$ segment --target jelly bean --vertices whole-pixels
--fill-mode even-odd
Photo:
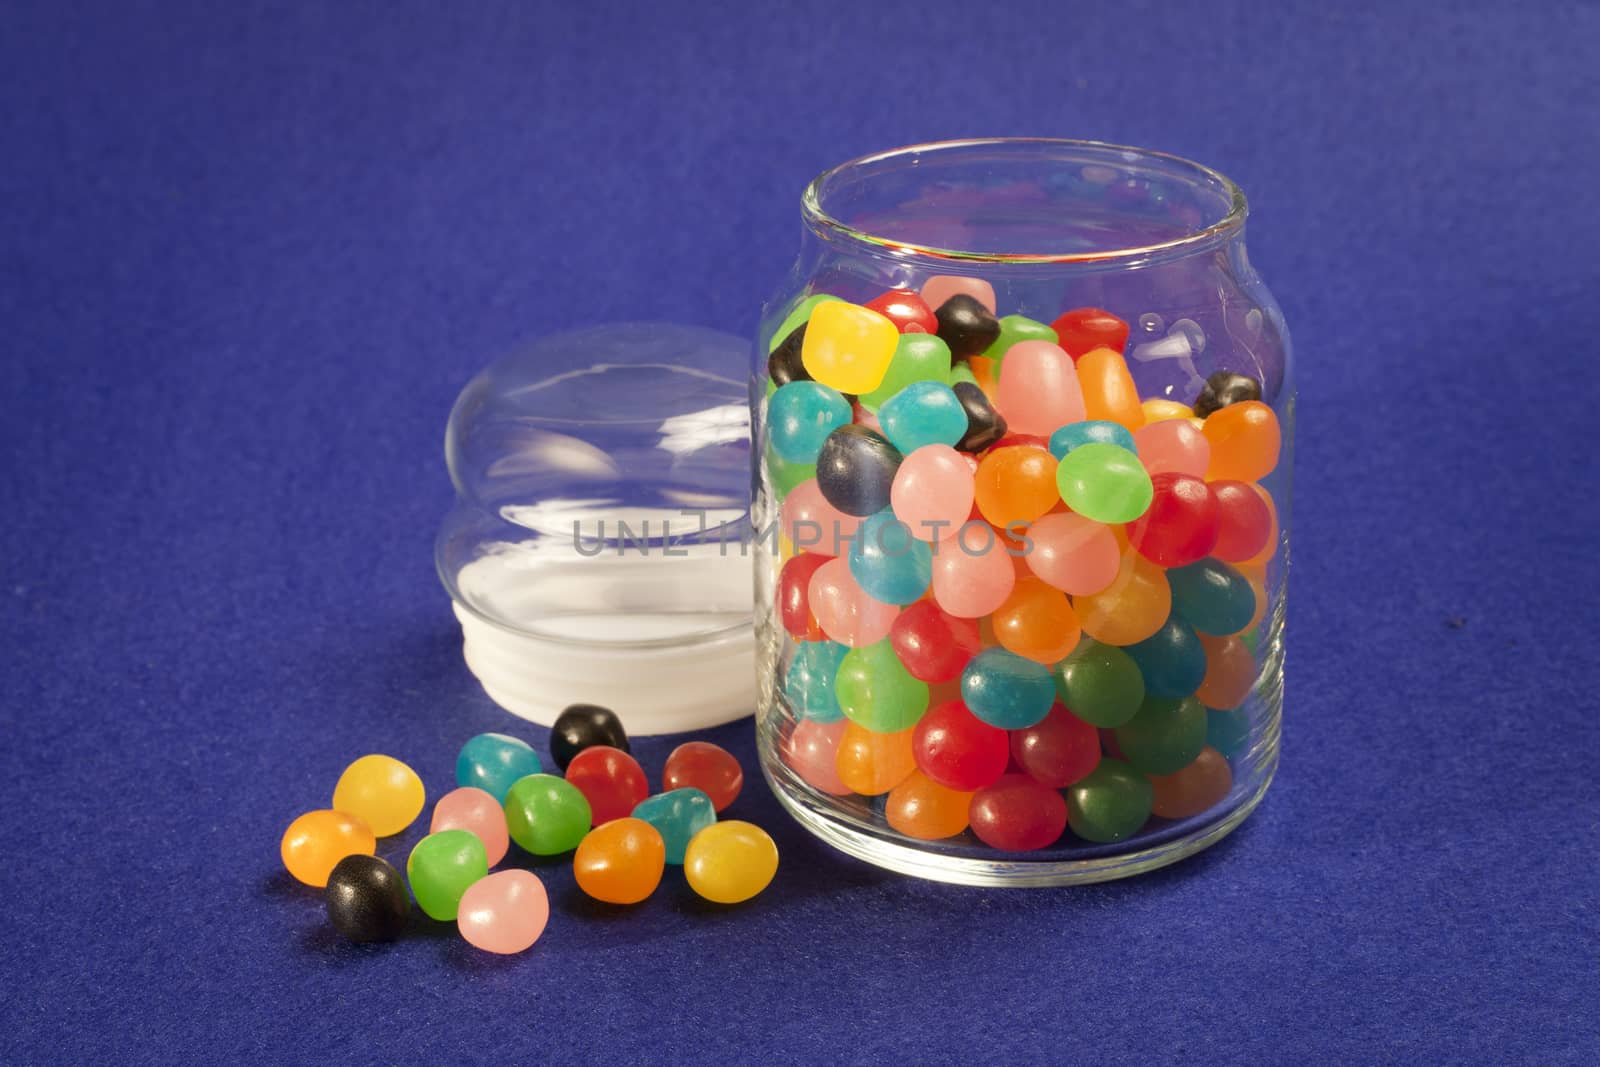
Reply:
[[[1057,487],[1063,501],[1074,511],[1097,522],[1116,523],[1132,521],[1142,515],[1150,505],[1153,491],[1151,479],[1135,454],[1119,446],[1103,443],[1089,443],[1074,448],[1061,459],[1056,473]]]
[[[350,855],[340,860],[327,878],[326,909],[330,922],[346,939],[360,943],[392,941],[404,931],[410,915],[410,899],[400,872],[384,859],[371,855]]]
[[[1262,491],[1251,483],[1225,480],[1209,483],[1218,510],[1218,536],[1211,553],[1215,558],[1228,562],[1241,562],[1258,556],[1268,545],[1275,528],[1275,522]]]
[[[1136,452],[1136,437],[1125,427],[1115,422],[1102,420],[1086,420],[1067,424],[1054,431],[1048,440],[1048,450],[1059,460],[1072,450],[1083,445],[1097,443],[1115,445],[1131,452]]]
[[[1014,523],[1030,523],[1046,513],[1060,501],[1055,478],[1057,460],[1046,449],[1035,447],[996,447],[981,459],[975,478],[974,498],[979,511],[990,524],[1001,529],[1007,529]]]
[[[920,294],[927,306],[937,309],[953,298],[959,296],[969,297],[992,315],[997,309],[996,295],[992,283],[980,278],[957,276],[932,276],[923,284]]]
[[[361,818],[379,838],[400,833],[415,820],[425,805],[425,791],[421,780],[408,765],[389,756],[373,754],[361,757],[349,765],[342,773],[334,788],[332,809]]]
[[[1054,321],[1052,327],[1058,335],[1058,344],[1076,360],[1094,349],[1104,347],[1119,352],[1124,351],[1129,331],[1128,324],[1111,313],[1098,308],[1086,307],[1068,311]]]
[[[630,754],[608,746],[590,746],[574,757],[566,771],[566,780],[580,791],[589,804],[592,826],[598,826],[629,815],[637,804],[650,794],[644,770]]]
[[[1040,784],[1053,789],[1064,788],[1080,780],[1094,770],[1101,758],[1099,734],[1095,727],[1073,715],[1058,702],[1045,718],[1031,727],[1011,732],[1009,736],[1010,757],[1016,766]]]
[[[1225,756],[1234,757],[1244,750],[1249,743],[1250,725],[1248,713],[1242,708],[1226,710],[1207,709],[1206,744],[1216,749]]]
[[[972,368],[971,360],[954,362],[947,380],[954,389],[959,383],[967,383],[975,386],[979,384]]]
[[[1172,568],[1167,573],[1172,595],[1174,612],[1196,629],[1208,634],[1222,635],[1235,634],[1249,626],[1256,612],[1256,595],[1243,573],[1228,564],[1213,558],[1206,558],[1185,566]]]
[[[1201,633],[1198,638],[1206,654],[1207,671],[1195,694],[1196,698],[1209,709],[1232,709],[1244,702],[1253,687],[1257,676],[1257,666],[1252,652],[1241,638],[1233,636],[1220,637]]]
[[[1032,576],[1018,579],[1008,600],[992,614],[992,624],[996,638],[1002,647],[1020,656],[1049,666],[1055,664],[1072,651],[1081,636],[1080,624],[1065,594],[1038,578]]]
[[[692,741],[680,745],[669,754],[663,768],[663,790],[668,791],[680,788],[698,788],[710,798],[716,811],[720,813],[736,799],[742,789],[743,779],[742,769],[737,759],[725,749],[710,742]]]
[[[811,609],[824,633],[832,640],[853,648],[873,644],[886,638],[900,609],[896,606],[880,601],[865,592],[854,579],[848,559],[834,559],[818,568],[811,580],[808,593]]]
[[[865,520],[851,545],[847,559],[851,575],[867,595],[886,604],[905,605],[918,600],[927,590],[931,579],[932,551],[927,543],[913,536],[911,529],[886,510]]]
[[[556,855],[575,848],[592,826],[592,814],[588,800],[578,788],[561,778],[546,774],[537,774],[518,780],[508,793],[504,804],[509,835],[523,849],[535,855]]]
[[[983,451],[1005,436],[1008,431],[1008,423],[996,410],[985,392],[974,382],[954,381],[952,388],[966,412],[968,420],[967,432],[955,446],[959,451],[975,453]]]
[[[1255,378],[1220,369],[1209,376],[1194,405],[1193,414],[1204,418],[1227,406],[1243,402],[1261,400],[1261,385]]]
[[[824,498],[835,508],[847,515],[862,517],[874,514],[890,506],[890,493],[893,481],[903,457],[881,434],[858,425],[837,428],[826,440],[817,461],[817,484]]]
[[[1058,343],[1055,331],[1047,325],[1021,315],[1013,314],[999,318],[1000,332],[995,342],[984,351],[983,356],[993,360],[1002,360],[1009,349],[1014,345],[1023,341],[1043,341],[1052,344]]]
[[[942,382],[921,381],[911,383],[883,404],[879,412],[879,420],[884,434],[903,454],[927,445],[955,445],[965,436],[968,422],[964,407],[949,386]]]
[[[1063,703],[1078,718],[1094,726],[1106,728],[1120,726],[1133,718],[1143,704],[1145,693],[1144,680],[1137,664],[1123,649],[1085,637],[1057,667],[1055,673],[1058,692]]]
[[[807,323],[816,307],[825,303],[839,301],[841,298],[828,294],[815,294],[804,299],[789,312],[772,335],[769,345],[769,352],[774,351],[787,342],[794,332]]]
[[[702,831],[689,843],[684,862],[684,872],[691,889],[704,899],[721,904],[737,904],[753,898],[766,889],[775,876],[779,860],[777,848],[771,837],[762,829],[748,822],[732,820],[718,823]]]
[[[293,877],[305,884],[318,887],[326,885],[330,873],[341,860],[349,856],[374,854],[376,847],[376,836],[366,821],[358,816],[335,810],[317,810],[298,816],[286,830],[281,840],[280,853],[284,866]]]
[[[1170,774],[1191,762],[1204,746],[1207,726],[1207,710],[1194,698],[1170,699],[1148,695],[1135,717],[1115,730],[1117,743],[1129,764],[1147,774]]]
[[[1144,426],[1144,416],[1136,386],[1120,351],[1098,346],[1075,359],[1077,375],[1083,398],[1087,419],[1114,422],[1131,431]]]
[[[957,617],[944,612],[934,601],[924,600],[908,606],[895,620],[891,627],[889,639],[899,660],[913,677],[929,683],[945,682],[957,679],[969,661],[980,649],[979,627],[975,620]]]
[[[550,745],[552,758],[560,769],[565,770],[575,756],[585,748],[602,744],[629,753],[630,748],[626,732],[616,713],[602,706],[587,704],[573,704],[564,709],[552,726]]]
[[[889,319],[902,334],[918,334],[931,335],[937,331],[938,323],[930,307],[918,293],[908,289],[895,289],[887,292],[863,305]]]
[[[778,388],[768,404],[769,431],[772,447],[779,457],[791,463],[814,464],[825,440],[832,431],[851,422],[853,415],[851,405],[835,390],[816,382],[796,381]]]
[[[850,791],[865,796],[876,796],[887,793],[911,774],[916,768],[912,747],[913,730],[909,729],[894,733],[881,733],[868,730],[853,722],[848,722],[840,738],[836,752],[836,767],[839,779]]]
[[[861,518],[844,514],[825,499],[816,480],[812,478],[796,486],[783,501],[781,512],[781,531],[799,550],[809,550],[823,556],[834,557],[841,555],[860,527]]]
[[[781,502],[799,485],[815,477],[815,463],[799,464],[789,463],[776,455],[769,444],[764,456],[766,474],[774,495]]]
[[[992,612],[1008,598],[1015,584],[1016,570],[1006,550],[986,523],[969,523],[961,527],[956,537],[941,543],[933,561],[932,588],[934,600],[945,611],[961,618],[979,618]]]
[[[997,402],[1013,432],[1048,435],[1064,424],[1083,420],[1086,415],[1082,392],[1070,358],[1059,346],[1044,341],[1025,341],[1012,346],[1001,366]]]
[[[940,784],[920,771],[916,771],[888,794],[883,815],[890,827],[900,833],[918,840],[937,840],[960,835],[967,827],[972,793],[955,790]]]
[[[1067,789],[1066,798],[1068,821],[1073,833],[1084,840],[1096,843],[1114,843],[1128,838],[1144,826],[1151,814],[1153,791],[1147,778],[1125,762],[1107,757],[1091,773]]]
[[[532,747],[520,739],[500,733],[483,733],[470,738],[460,750],[456,764],[456,781],[459,786],[480,789],[501,802],[512,784],[519,779],[542,770],[541,760]]]
[[[1047,715],[1056,695],[1054,682],[1049,668],[1001,648],[989,648],[975,656],[962,673],[962,699],[971,712],[986,723],[1004,729],[1021,729],[1034,725]]]
[[[802,343],[802,365],[814,380],[842,392],[857,394],[870,392],[880,385],[892,360],[900,334],[894,323],[878,312],[842,301],[820,304],[812,311]]]
[[[1027,534],[1032,547],[1025,558],[1031,572],[1046,583],[1073,596],[1092,595],[1106,590],[1116,579],[1121,561],[1122,550],[1111,528],[1074,513],[1046,514],[1028,526]]]
[[[966,460],[955,449],[942,445],[931,445],[920,448],[906,456],[898,469],[891,490],[891,504],[895,517],[908,526],[914,537],[933,543],[953,537],[969,515],[974,502],[974,475]]]
[[[806,326],[802,322],[778,341],[769,354],[767,367],[770,386],[777,388],[795,382],[806,382],[812,380],[801,359]]]
[[[969,792],[994,783],[1006,770],[1009,757],[1007,731],[980,720],[959,700],[952,700],[930,709],[918,723],[912,737],[912,752],[918,769],[933,781],[950,789]]]
[[[1141,427],[1134,435],[1138,456],[1150,475],[1172,472],[1203,479],[1210,457],[1210,445],[1202,432],[1186,420],[1165,420]]]
[[[1160,398],[1151,398],[1143,401],[1141,405],[1146,425],[1169,420],[1189,420],[1194,414],[1192,408],[1179,402]]]
[[[607,903],[629,905],[643,901],[653,893],[662,879],[666,862],[666,847],[661,832],[643,819],[628,817],[617,819],[597,828],[583,839],[574,855],[574,875],[579,888],[591,898]]]
[[[715,808],[707,795],[697,788],[679,788],[655,795],[641,802],[632,813],[634,818],[643,820],[658,831],[664,842],[666,864],[682,865],[689,842],[695,835],[716,822]]]
[[[851,650],[841,663],[835,685],[839,706],[846,717],[865,728],[883,733],[897,732],[913,727],[928,709],[928,685],[911,675],[901,663],[890,641],[884,641]]]
[[[835,680],[839,667],[849,650],[848,646],[832,641],[807,641],[799,644],[784,679],[784,694],[796,715],[829,724],[843,718],[835,690]]]
[[[1139,667],[1147,695],[1160,698],[1176,699],[1193,694],[1204,678],[1207,664],[1205,651],[1192,627],[1174,613],[1151,637],[1127,646],[1125,651]]]
[[[1218,515],[1216,502],[1205,482],[1193,476],[1168,472],[1156,475],[1151,479],[1152,497],[1148,509],[1128,526],[1129,543],[1144,557],[1163,567],[1172,568],[1184,566],[1204,558],[1214,547],[1218,531]]]
[[[477,835],[467,830],[453,829],[427,835],[412,849],[407,861],[407,879],[420,908],[431,918],[441,921],[456,920],[460,900],[468,887],[489,874],[484,844]]]
[[[1067,807],[1060,792],[1043,786],[1025,774],[1008,773],[991,785],[974,794],[969,811],[971,829],[980,840],[994,848],[1006,851],[1029,851],[1048,847],[1060,838],[1068,823]]]
[[[939,324],[937,334],[949,347],[953,361],[961,361],[979,355],[993,344],[999,336],[1000,326],[992,311],[970,295],[957,294],[936,307],[935,314]]]
[[[466,942],[483,951],[503,955],[520,953],[531,947],[545,931],[549,916],[548,896],[542,881],[530,871],[515,869],[491,874],[470,886],[460,898],[457,919],[458,931]]]
[[[1155,816],[1170,819],[1185,819],[1201,814],[1224,800],[1232,788],[1232,772],[1228,762],[1215,748],[1205,747],[1195,760],[1185,767],[1169,775],[1154,775],[1150,777],[1152,792],[1152,811]]]
[[[1279,526],[1276,505],[1270,493],[1260,485],[1250,485],[1267,509],[1270,521],[1266,541],[1259,552],[1245,560],[1237,561],[1240,567],[1259,565],[1263,566],[1276,555],[1279,545]]]
[[[798,639],[815,639],[818,635],[816,623],[809,606],[809,585],[812,575],[831,557],[809,552],[801,552],[784,563],[779,573],[776,592],[780,620],[786,632]]]
[[[1233,480],[1256,482],[1270,474],[1277,467],[1281,446],[1281,432],[1277,417],[1270,407],[1258,401],[1245,401],[1222,408],[1206,418],[1202,430],[1211,444],[1211,460],[1206,476],[1208,481]]]
[[[948,346],[931,331],[927,333],[908,333],[901,336],[883,381],[877,389],[861,395],[860,405],[870,411],[877,411],[884,403],[914,382],[927,381],[949,384],[952,362]]]
[[[1154,634],[1171,614],[1171,596],[1165,571],[1130,549],[1123,553],[1118,573],[1111,585],[1099,593],[1074,598],[1074,606],[1084,633],[1100,642],[1121,646],[1132,644]]]
[[[796,724],[783,749],[784,760],[802,780],[820,792],[835,796],[848,794],[850,790],[839,777],[837,763],[839,743],[849,723],[841,717],[838,721],[830,722],[808,719]]]
[[[484,844],[488,866],[493,867],[503,859],[509,848],[509,838],[502,802],[486,791],[472,787],[461,787],[446,794],[436,803],[430,824],[430,834],[452,829],[466,830],[477,835]]]

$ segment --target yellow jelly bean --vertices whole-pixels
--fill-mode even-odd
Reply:
[[[333,808],[337,811],[357,816],[366,822],[377,836],[386,837],[401,832],[415,820],[425,805],[425,790],[420,778],[409,766],[389,756],[372,754],[360,758],[348,766],[337,781],[333,796]]]
[[[808,373],[818,382],[845,393],[864,394],[879,387],[891,363],[898,344],[899,332],[890,319],[873,310],[841,301],[832,301],[815,306],[808,323],[802,346],[802,363]]]
[[[376,837],[365,821],[355,816],[333,810],[318,810],[301,815],[290,824],[281,841],[280,852],[283,863],[290,874],[303,883],[317,887],[325,886],[334,867],[344,858],[351,855],[375,855]]]
[[[748,822],[731,820],[718,822],[697,833],[690,841],[685,852],[684,869],[688,883],[698,895],[713,902],[727,904],[740,903],[761,893],[773,881],[778,865],[778,851],[771,837],[762,829]]]
[[[1193,414],[1193,408],[1178,402],[1159,398],[1151,398],[1143,401],[1141,406],[1146,423],[1152,423],[1174,419],[1191,418]]]

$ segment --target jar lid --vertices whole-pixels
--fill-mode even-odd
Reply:
[[[554,334],[492,364],[465,386],[451,411],[445,452],[458,499],[436,539],[436,565],[463,628],[465,660],[492,700],[516,715],[547,725],[570,703],[594,703],[615,709],[632,733],[647,735],[710,727],[754,712],[756,678],[750,521],[750,431],[746,340],[726,333],[670,323],[626,323]]]

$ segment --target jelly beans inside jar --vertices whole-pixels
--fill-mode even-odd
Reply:
[[[752,371],[760,741],[763,770],[787,808],[812,832],[851,854],[905,873],[974,885],[1053,885],[1118,878],[1171,863],[1222,839],[1261,801],[1277,765],[1282,696],[1293,392],[1288,334],[1279,310],[1244,253],[1244,195],[1221,174],[1173,156],[1088,142],[996,139],[916,146],[850,162],[821,175],[803,194],[804,245],[794,272],[765,310]]]

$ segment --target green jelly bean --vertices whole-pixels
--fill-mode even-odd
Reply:
[[[1227,710],[1207,709],[1206,743],[1226,757],[1232,758],[1245,749],[1249,741],[1250,725],[1248,712],[1241,708]]]
[[[592,816],[590,805],[583,793],[565,779],[550,774],[534,774],[520,779],[510,787],[504,805],[509,836],[523,849],[536,855],[556,855],[576,848],[590,829]]]
[[[777,348],[800,325],[807,322],[814,308],[822,303],[839,300],[841,298],[828,294],[816,294],[802,301],[790,311],[769,340],[769,354]]]
[[[477,835],[467,830],[452,829],[426,835],[412,850],[406,864],[408,882],[421,909],[431,918],[441,921],[456,920],[461,897],[470,886],[488,874],[486,847]]]
[[[1240,638],[1242,642],[1253,655],[1258,652],[1259,640],[1259,634],[1257,630],[1251,629],[1241,634]]]
[[[1062,458],[1057,469],[1057,486],[1063,500],[1074,511],[1094,521],[1108,524],[1131,522],[1139,518],[1148,509],[1153,498],[1153,486],[1149,475],[1136,455],[1121,446],[1105,443],[1090,443],[1074,448]]]
[[[1104,757],[1093,772],[1066,789],[1068,821],[1073,833],[1084,840],[1097,843],[1111,843],[1123,840],[1141,829],[1150,816],[1153,802],[1152,786],[1145,776],[1127,762]]]
[[[928,709],[929,686],[911,675],[900,662],[888,638],[874,644],[851,650],[843,659],[835,683],[835,692],[843,714],[866,730],[883,733],[897,732],[913,727]]]
[[[769,444],[765,452],[765,460],[766,472],[776,498],[781,502],[796,486],[816,476],[816,467],[814,463],[791,463],[779,457]]]
[[[1056,666],[1056,686],[1062,702],[1076,717],[1096,727],[1115,728],[1131,720],[1138,712],[1145,698],[1145,688],[1142,674],[1134,660],[1122,648],[1104,644],[1084,635],[1071,654]]]
[[[999,318],[1000,333],[996,340],[981,355],[999,361],[1012,345],[1021,341],[1042,340],[1054,344],[1058,343],[1058,336],[1055,330],[1049,326],[1021,315],[1013,314]]]
[[[948,383],[953,387],[962,381],[976,386],[978,385],[975,375],[967,361],[963,360],[953,366],[948,377]]]
[[[1137,714],[1128,722],[1116,729],[1116,740],[1128,762],[1146,774],[1162,775],[1174,773],[1194,761],[1206,744],[1207,720],[1205,707],[1192,696],[1179,699],[1166,699],[1147,696]]]
[[[880,386],[858,398],[864,408],[874,412],[906,386],[918,381],[948,382],[951,372],[951,354],[947,343],[934,334],[901,334],[890,365]]]

